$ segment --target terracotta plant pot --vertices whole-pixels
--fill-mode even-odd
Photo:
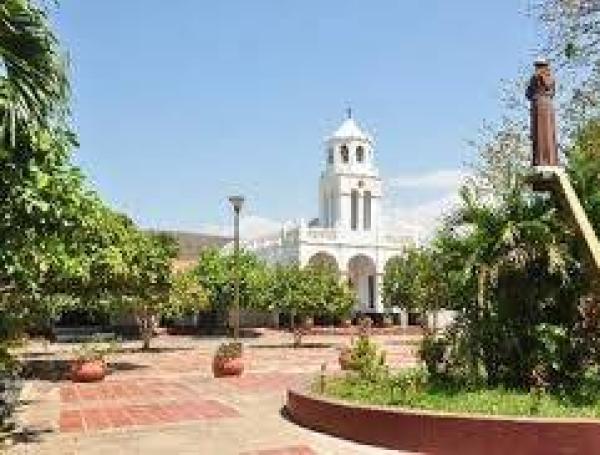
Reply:
[[[351,350],[348,348],[343,348],[340,353],[338,360],[340,365],[341,370],[351,370],[352,368]]]
[[[74,382],[94,382],[103,380],[107,372],[106,362],[103,360],[74,360],[71,365],[71,380]]]
[[[212,366],[213,372],[214,377],[218,378],[222,377],[233,376],[240,376],[244,369],[243,357],[228,358],[220,357],[214,357]]]
[[[388,328],[393,327],[393,319],[390,317],[384,317],[383,320],[383,327]]]

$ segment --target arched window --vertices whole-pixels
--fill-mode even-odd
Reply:
[[[358,228],[358,212],[359,194],[357,190],[352,190],[351,193],[351,229],[353,230],[357,230]]]
[[[358,146],[356,149],[356,159],[358,163],[362,163],[364,160],[364,149],[362,146]]]
[[[333,164],[334,162],[334,150],[331,148],[329,148],[328,151],[328,162],[329,164]]]
[[[364,194],[363,208],[364,230],[370,230],[371,228],[371,192],[369,191],[365,191]]]
[[[340,149],[341,156],[343,164],[344,163],[348,163],[349,161],[349,151],[347,146],[346,145],[342,145]]]

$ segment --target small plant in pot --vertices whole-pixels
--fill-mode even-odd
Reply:
[[[241,342],[230,342],[226,343],[222,343],[218,348],[214,356],[212,366],[214,377],[239,376],[241,375],[244,369],[243,356],[243,348]]]
[[[105,344],[94,342],[87,342],[82,344],[79,348],[74,351],[74,358],[71,363],[71,368],[70,377],[73,382],[94,382],[103,380],[108,371],[106,359],[107,354],[115,349],[112,344]]]

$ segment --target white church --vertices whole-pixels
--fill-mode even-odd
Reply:
[[[381,221],[382,182],[375,161],[375,150],[373,137],[362,130],[349,111],[347,117],[340,126],[325,142],[324,167],[319,182],[319,217],[309,222],[286,223],[278,233],[269,237],[251,240],[244,243],[244,247],[251,250],[271,264],[296,262],[301,266],[324,262],[333,265],[356,291],[359,300],[355,312],[375,314],[385,312],[381,294],[381,287],[386,264],[393,257],[401,254],[405,246],[416,242],[416,236],[387,230]]]

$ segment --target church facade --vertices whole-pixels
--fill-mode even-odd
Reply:
[[[375,145],[372,136],[363,131],[350,113],[338,129],[325,141],[324,166],[318,185],[318,217],[310,222],[286,223],[279,232],[271,236],[245,242],[244,247],[253,251],[269,263],[297,263],[301,266],[322,263],[330,264],[355,290],[358,298],[355,312],[371,314],[385,312],[381,289],[385,267],[390,259],[401,254],[405,247],[416,242],[414,235],[403,234],[386,229],[381,220],[382,183],[375,161]]]

